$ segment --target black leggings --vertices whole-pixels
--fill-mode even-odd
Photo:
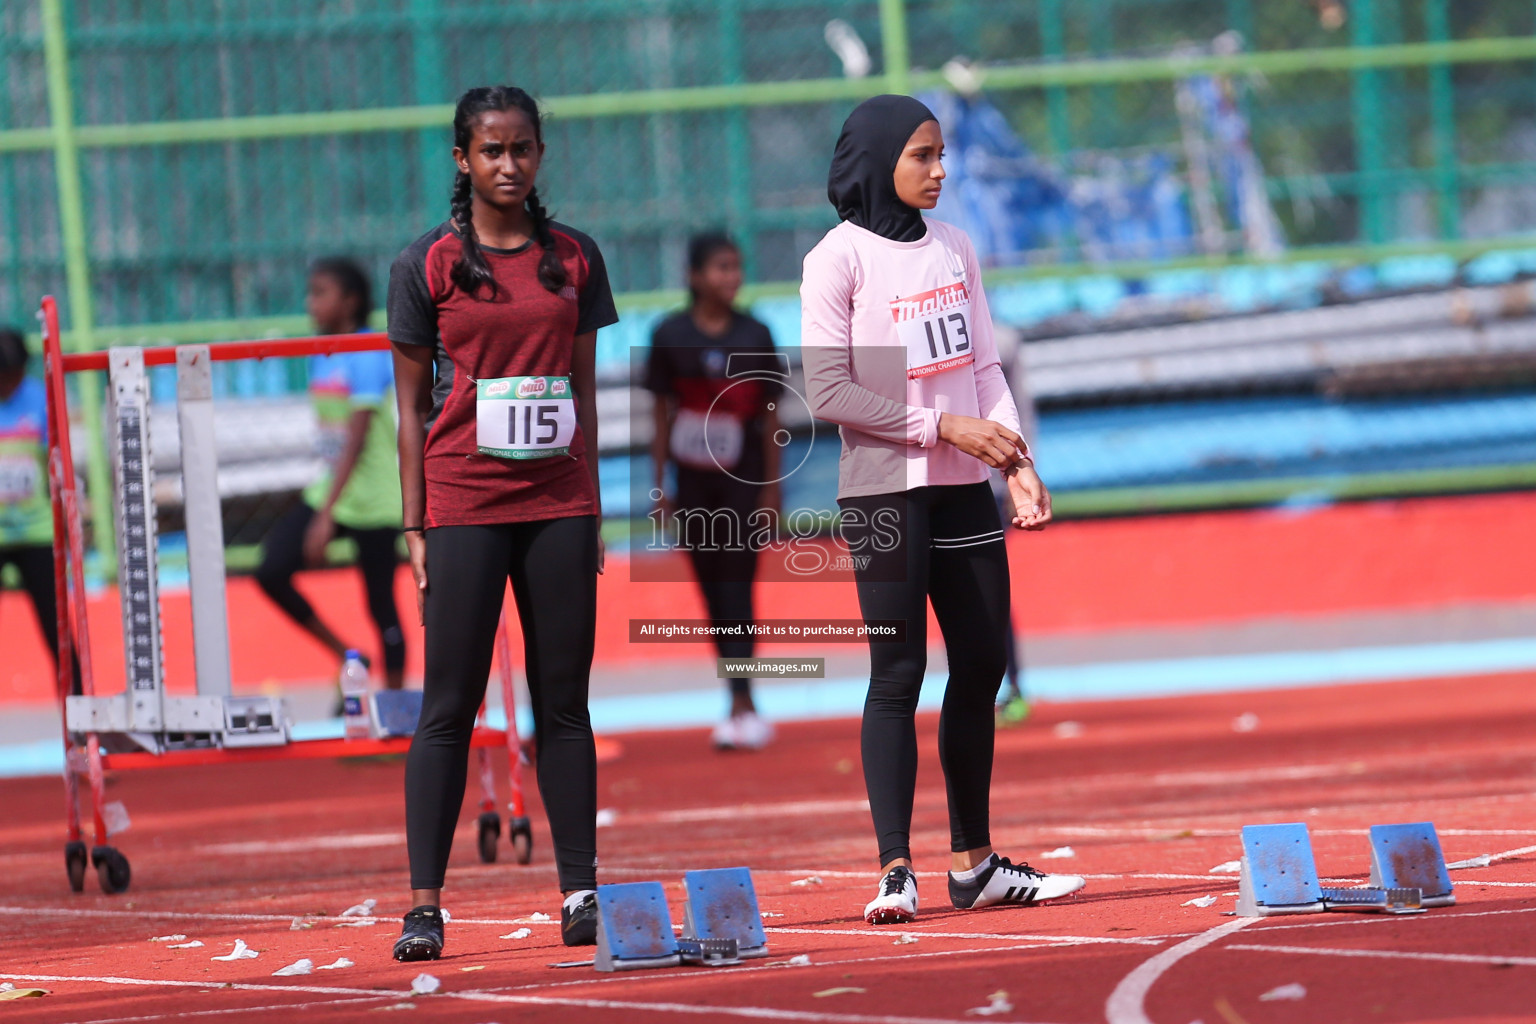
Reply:
[[[588,709],[588,691],[596,624],[597,520],[591,515],[511,524],[437,527],[426,531],[428,587],[425,602],[425,674],[422,712],[406,764],[406,818],[412,889],[441,889],[464,796],[470,738],[492,665],[494,641],[508,578],[511,582],[524,637],[526,673],[535,726],[537,781],[546,808],[562,891],[596,887],[596,756]]]
[[[20,575],[23,589],[29,596],[38,620],[41,631],[56,666],[58,659],[57,607],[55,589],[53,548],[42,544],[10,547],[0,547],[0,570],[7,564],[14,565]],[[72,694],[82,693],[78,660],[73,663]]]
[[[856,574],[861,613],[865,620],[905,620],[905,637],[901,642],[871,642],[871,679],[863,716],[861,743],[864,774],[882,865],[910,855],[909,838],[918,760],[914,718],[926,665],[926,605],[930,599],[944,638],[950,671],[939,724],[939,753],[947,788],[953,853],[989,846],[989,796],[994,746],[994,703],[1006,666],[1006,635],[1009,628],[1009,572],[1001,522],[987,483],[968,485],[924,487],[901,493],[839,499],[845,513],[857,510],[865,524],[878,514],[885,522],[872,527],[850,523],[841,530],[853,553],[872,556]]]
[[[396,671],[404,669],[406,657],[405,645],[394,594],[394,582],[399,563],[397,551],[398,528],[359,529],[337,524],[336,535],[353,539],[358,549],[357,564],[363,578],[369,612],[378,630],[386,670]],[[294,621],[302,625],[317,621],[315,610],[293,585],[293,575],[303,567],[303,545],[305,534],[316,513],[307,503],[300,501],[280,519],[265,539],[261,563],[256,573],[257,582],[270,599]]]
[[[749,518],[759,507],[760,485],[738,480],[723,473],[699,471],[680,466],[677,470],[677,508],[679,515],[727,510],[736,518],[741,531],[736,544],[720,544],[712,550],[707,543],[687,543],[689,557],[710,618],[714,622],[755,620],[753,590],[758,552],[747,543],[751,533]],[[740,638],[716,636],[716,647],[721,658],[746,659],[753,655],[755,647],[752,637]],[[751,679],[746,677],[731,677],[728,682],[731,693],[736,696],[751,695]]]

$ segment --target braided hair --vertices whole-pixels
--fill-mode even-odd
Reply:
[[[486,287],[493,301],[498,295],[499,287],[481,248],[472,220],[472,185],[468,173],[459,170],[455,177],[451,200],[451,221],[460,236],[462,253],[451,269],[450,277],[456,285],[473,297]],[[520,109],[532,123],[536,139],[542,144],[542,123],[537,103],[526,91],[512,86],[473,87],[458,99],[453,124],[455,146],[465,152],[469,152],[475,119],[482,113]],[[529,190],[525,205],[533,224],[535,239],[543,250],[537,273],[539,283],[549,291],[557,293],[567,284],[568,274],[556,252],[550,217],[534,188]]]

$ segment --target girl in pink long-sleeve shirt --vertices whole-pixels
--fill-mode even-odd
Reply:
[[[862,760],[882,865],[879,889],[863,915],[872,924],[910,922],[919,906],[909,838],[918,757],[914,717],[926,664],[926,605],[930,600],[943,635],[950,672],[940,722],[939,745],[949,798],[952,855],[948,883],[952,904],[963,910],[1061,897],[1084,886],[1082,877],[1045,874],[995,855],[989,835],[989,799],[995,723],[993,705],[1006,665],[1010,583],[1002,527],[987,481],[994,468],[1005,474],[1018,528],[1039,529],[1051,520],[1050,499],[1019,430],[1018,414],[1000,368],[977,258],[964,231],[920,214],[936,205],[944,177],[942,131],[930,110],[909,96],[880,96],[859,105],[844,124],[830,170],[828,195],[842,220],[806,257],[801,293],[807,398],[815,415],[840,426],[839,529],[853,554],[867,556],[855,575],[865,622],[902,623],[902,636],[893,641],[871,639],[871,677],[862,726]]]

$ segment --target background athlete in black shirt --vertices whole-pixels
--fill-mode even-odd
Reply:
[[[774,440],[778,425],[775,402],[782,389],[769,328],[733,305],[744,278],[739,250],[726,234],[710,233],[689,240],[689,307],[661,322],[653,333],[645,386],[656,395],[652,449],[655,493],[665,495],[667,466],[675,466],[676,491],[660,500],[672,522],[711,524],[703,529],[715,532],[715,513],[724,509],[744,528],[754,510],[780,507],[780,447]],[[713,621],[754,619],[752,592],[758,554],[745,542],[750,530],[735,530],[734,543],[719,535],[705,538],[685,524],[679,530]],[[772,739],[772,729],[756,712],[749,677],[730,678],[730,715],[714,730],[714,744],[721,749],[759,749]],[[716,637],[720,657],[747,658],[753,654],[753,640]]]

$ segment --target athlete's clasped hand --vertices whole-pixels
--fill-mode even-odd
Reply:
[[[995,421],[945,412],[940,414],[938,428],[940,440],[949,444],[997,469],[1006,469],[1017,462],[1026,449],[1026,445],[1018,433]]]
[[[1051,497],[1037,473],[1031,460],[1026,457],[1004,472],[1009,497],[1013,510],[1011,522],[1017,528],[1037,531],[1042,529],[1052,520]]]
[[[939,439],[1004,472],[1014,512],[1011,522],[1018,529],[1041,530],[1052,518],[1050,495],[1026,454],[1027,446],[1019,434],[1004,425],[991,420],[942,412],[939,419]]]

